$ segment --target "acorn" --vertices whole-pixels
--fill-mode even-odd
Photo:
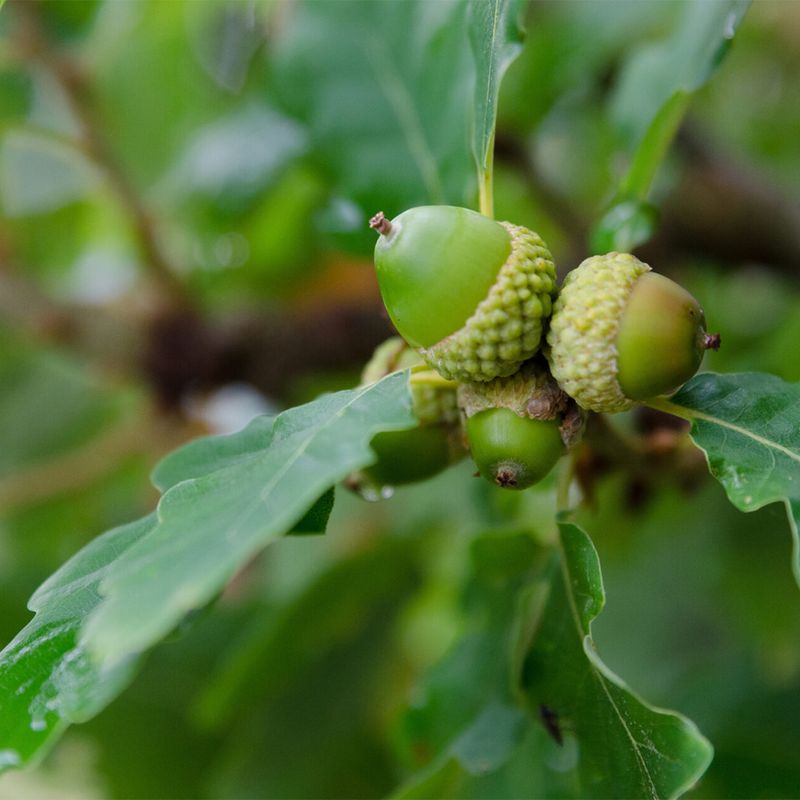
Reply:
[[[694,297],[677,283],[657,273],[631,254],[613,252],[588,258],[567,275],[554,306],[545,351],[553,375],[562,389],[584,409],[600,412],[619,412],[630,408],[636,402],[671,392],[695,374],[707,349],[718,349],[720,336],[706,333],[704,312]]]
[[[348,479],[347,485],[369,499],[375,499],[390,494],[392,487],[421,481],[434,476],[465,455],[458,432],[459,418],[455,386],[438,379],[435,383],[417,382],[411,384],[412,409],[419,422],[419,426],[407,430],[382,432],[372,439],[370,446],[377,456],[376,462]],[[361,385],[372,383],[394,371],[424,365],[422,358],[399,337],[393,337],[378,346],[362,373]]]
[[[559,460],[581,437],[586,416],[558,386],[544,367],[533,361],[527,363],[511,377],[499,378],[487,383],[462,384],[459,388],[459,404],[466,420],[465,429],[470,451],[481,475],[498,486],[510,489],[524,489],[538,482],[548,474]]]
[[[400,335],[421,354],[425,361],[447,379],[461,381],[487,381],[512,374],[538,351],[556,292],[555,266],[549,250],[537,233],[507,222],[497,222],[469,209],[448,206],[426,206],[409,209],[390,221],[381,212],[372,218],[369,225],[380,234],[375,249],[375,262],[380,291],[389,314]]]

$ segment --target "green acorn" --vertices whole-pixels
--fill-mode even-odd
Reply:
[[[391,319],[404,339],[419,351],[427,363],[447,379],[462,381],[487,381],[512,374],[538,350],[556,291],[554,262],[548,248],[536,233],[506,222],[497,222],[468,209],[449,206],[428,206],[409,209],[390,221],[380,212],[369,223],[380,234],[374,253],[380,291]]]
[[[546,353],[552,373],[561,387],[585,409],[600,412],[618,412],[630,408],[634,403],[674,390],[696,373],[706,349],[719,347],[720,336],[706,333],[704,312],[693,296],[673,281],[652,271],[650,267],[630,254],[611,253],[588,258],[567,276],[555,303],[548,333]]]
[[[406,430],[379,433],[371,441],[370,446],[377,456],[376,462],[348,479],[347,485],[369,499],[390,495],[392,487],[416,482],[430,478],[464,456],[464,451],[458,432],[459,415],[455,386],[439,380],[429,383],[422,381],[411,384],[412,406],[419,423],[418,427]],[[424,365],[422,358],[399,337],[394,337],[378,346],[362,373],[361,385],[375,382],[393,371]]]
[[[580,439],[585,416],[570,398],[559,388],[546,369],[533,362],[528,362],[515,375],[485,383],[462,384],[459,388],[459,404],[466,419],[465,428],[471,454],[481,475],[502,488],[524,489],[538,482],[550,472],[562,455]]]

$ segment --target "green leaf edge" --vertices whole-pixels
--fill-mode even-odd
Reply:
[[[93,655],[97,670],[118,671],[122,676],[114,690],[97,700],[87,713],[73,713],[67,708],[62,708],[63,714],[46,729],[46,734],[30,754],[22,757],[10,746],[0,747],[0,773],[39,761],[54,745],[70,724],[88,721],[108,705],[133,679],[140,657],[159,640],[116,659],[98,659],[83,634],[87,622],[105,599],[99,596],[98,602],[75,627],[75,646],[61,658],[53,661],[52,676],[71,654],[80,651]],[[0,652],[5,653],[17,643],[25,631],[37,627],[37,616],[49,599],[49,595],[59,583],[77,569],[79,573],[85,570],[84,563],[86,558],[102,547],[109,537],[114,538],[129,530],[157,522],[157,509],[138,520],[114,527],[96,537],[69,558],[33,592],[27,606],[35,615]],[[333,488],[326,491],[298,520],[292,531],[296,528],[298,533],[311,533],[324,515],[325,521],[332,508],[333,492]],[[396,382],[406,390],[409,421],[406,425],[377,426],[382,430],[402,429],[416,423],[411,410],[408,380],[410,370],[393,372],[377,383]],[[179,452],[213,438],[226,438],[218,436],[195,439],[167,455],[151,472],[155,486],[163,485],[158,467]],[[162,497],[175,487],[186,482],[172,475],[166,484],[171,484]],[[97,568],[83,575],[79,575],[80,583],[98,572]],[[98,568],[104,572],[115,562],[114,558]],[[375,453],[367,446],[372,459],[362,466],[367,466],[375,460]],[[362,394],[375,384],[359,388]],[[265,417],[253,421],[263,425]],[[127,547],[117,555],[126,553]],[[302,527],[308,521],[307,530]]]
[[[745,506],[732,497],[724,483],[717,477],[711,469],[708,451],[695,439],[696,420],[702,420],[728,429],[753,439],[766,446],[781,450],[793,460],[800,462],[800,456],[780,445],[772,443],[760,436],[751,434],[746,430],[707,414],[677,403],[666,397],[660,397],[647,401],[647,406],[681,418],[691,423],[690,436],[694,444],[703,452],[710,474],[721,483],[730,502],[739,510],[745,513],[756,511],[774,503],[782,503],[785,508],[792,540],[792,571],[796,582],[800,587],[800,502],[796,507],[790,498],[768,498],[761,502]],[[774,378],[770,373],[726,373],[725,378],[734,378],[738,375],[750,375],[754,376],[765,375]],[[718,376],[718,373],[706,372],[700,374],[683,386],[690,387],[694,382],[707,376]],[[671,396],[676,397],[680,390]]]
[[[489,47],[493,55],[501,51],[502,57],[489,59],[486,84],[476,81],[474,96],[474,106],[482,110],[482,119],[474,119],[472,137],[472,152],[476,167],[479,192],[479,210],[488,216],[493,217],[493,154],[500,86],[506,71],[522,50],[525,32],[521,19],[526,0],[471,0],[470,13],[476,8],[491,3],[492,28]],[[479,62],[478,45],[471,36],[472,51],[475,62]],[[474,34],[474,28],[470,27],[470,34]]]
[[[652,705],[646,701],[604,663],[596,651],[591,632],[591,624],[603,610],[605,603],[605,593],[598,553],[589,535],[579,526],[568,519],[569,511],[557,514],[557,522],[559,529],[558,547],[560,567],[566,588],[574,586],[567,561],[563,538],[571,531],[581,540],[581,545],[591,557],[591,575],[587,574],[599,594],[581,615],[575,604],[573,592],[567,591],[568,602],[573,613],[573,620],[579,634],[583,634],[583,650],[596,673],[605,694],[631,741],[638,760],[643,763],[635,738],[631,734],[606,686],[606,680],[630,695],[636,701],[650,711],[677,719],[696,740],[701,749],[705,750],[705,758],[701,761],[693,774],[666,799],[676,800],[696,784],[711,764],[714,754],[714,747],[692,720],[677,711]],[[645,767],[645,773],[654,789],[649,773]],[[653,798],[660,797],[654,791]]]
[[[188,611],[210,601],[225,583],[212,590],[206,586],[193,585],[179,592],[174,589],[170,595],[169,613],[162,612],[160,619],[152,622],[149,630],[141,629],[134,635],[128,631],[133,640],[122,650],[119,637],[115,632],[119,616],[125,614],[126,604],[123,599],[131,576],[120,573],[116,561],[101,584],[100,591],[104,596],[103,601],[83,623],[80,639],[98,663],[109,665],[133,652],[145,651],[161,640]],[[305,452],[312,440],[355,405],[369,392],[389,393],[402,387],[405,392],[404,405],[406,416],[404,420],[387,424],[372,424],[366,429],[362,457],[345,466],[341,464],[331,479],[332,485],[344,479],[350,472],[371,465],[377,457],[368,444],[378,432],[408,428],[417,423],[411,408],[409,384],[410,370],[392,372],[375,383],[323,396],[329,398],[338,396],[351,395],[329,420],[323,423],[312,436],[271,478],[276,481]],[[167,513],[173,504],[180,508],[192,480],[202,484],[221,471],[238,468],[236,464],[177,483],[160,498],[156,511],[158,523],[149,536],[156,536],[162,524],[169,524]],[[265,527],[267,532],[256,538],[245,548],[247,554],[239,565],[294,528],[313,505],[313,500],[310,507],[295,509],[285,529]],[[283,419],[289,431],[303,416],[304,410],[324,398],[318,398],[310,403],[288,409],[275,417],[273,430],[277,432]],[[148,536],[125,554],[125,559],[142,559],[141,551],[146,549]],[[123,589],[114,588],[119,583]]]
[[[648,199],[653,181],[675,137],[696,93],[709,82],[729,51],[744,17],[752,4],[750,0],[745,0],[731,14],[732,33],[718,49],[708,71],[699,81],[676,89],[651,119],[644,133],[635,146],[630,165],[619,183],[612,200],[604,210],[600,221],[593,228],[590,239],[595,242],[601,235],[601,226],[617,206],[633,200],[643,202]],[[630,250],[649,240],[650,236],[631,242]]]

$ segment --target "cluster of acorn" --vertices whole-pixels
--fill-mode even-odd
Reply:
[[[506,222],[497,222],[469,209],[445,206],[411,208],[390,221],[380,212],[369,222],[379,235],[374,255],[381,296],[400,336],[380,346],[362,376],[366,384],[400,368],[412,367],[412,399],[420,427],[409,431],[380,434],[371,442],[379,460],[357,480],[377,487],[423,480],[460,458],[468,448],[481,474],[499,486],[521,490],[541,480],[581,436],[587,412],[617,412],[678,387],[696,372],[706,349],[719,347],[719,336],[706,333],[703,310],[687,291],[629,254],[613,253],[586,258],[557,288],[555,264],[546,245],[535,232]]]

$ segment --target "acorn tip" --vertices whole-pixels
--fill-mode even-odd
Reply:
[[[381,235],[386,236],[392,231],[392,225],[383,212],[379,210],[369,221],[369,227],[377,232]]]
[[[703,349],[708,350],[710,349],[715,351],[719,350],[721,343],[721,335],[718,333],[705,333],[703,337]]]

